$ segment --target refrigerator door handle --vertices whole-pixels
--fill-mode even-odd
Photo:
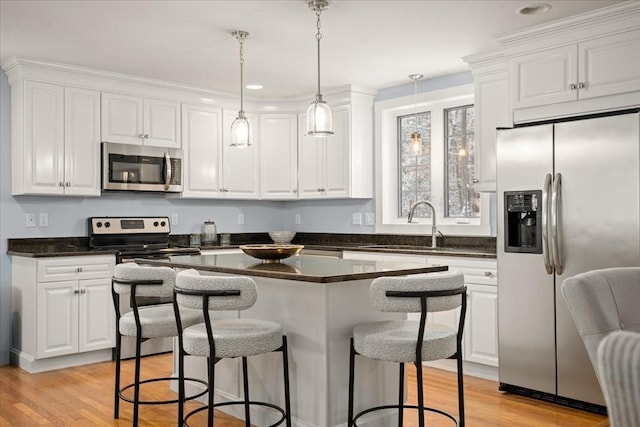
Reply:
[[[552,174],[546,174],[542,195],[542,213],[541,217],[542,221],[542,250],[544,263],[547,274],[553,274],[553,266],[551,262],[549,239],[548,226],[549,228],[549,195],[551,188],[552,178]]]
[[[552,245],[553,261],[556,274],[561,275],[563,270],[560,248],[559,227],[560,229],[559,220],[559,201],[561,194],[561,174],[557,173],[553,181],[553,187],[551,199],[551,241]]]

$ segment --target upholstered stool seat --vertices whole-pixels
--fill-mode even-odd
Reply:
[[[138,426],[139,405],[150,405],[178,403],[179,399],[161,400],[147,400],[141,399],[140,394],[141,385],[152,382],[163,381],[174,381],[178,378],[171,377],[153,378],[141,380],[141,344],[143,340],[164,337],[177,337],[178,331],[173,304],[150,305],[138,307],[137,297],[162,297],[167,298],[172,296],[176,275],[173,269],[166,267],[154,267],[140,266],[134,263],[124,263],[116,265],[112,282],[112,293],[116,315],[116,353],[114,418],[119,418],[119,401],[123,400],[134,405],[132,426]],[[134,379],[132,383],[121,387],[120,382],[121,358],[121,344],[122,336],[136,337],[136,351],[135,358]],[[189,326],[202,322],[202,314],[197,310],[184,309],[180,314],[184,325]],[[121,314],[120,309],[120,299],[121,295],[129,299],[132,311]],[[184,399],[189,400],[204,395],[206,391],[201,391]],[[207,384],[202,380],[188,378],[189,381]],[[133,397],[129,397],[125,392],[133,388]]]
[[[174,291],[174,309],[178,314],[177,318],[179,347],[179,396],[181,400],[185,395],[183,359],[186,355],[206,357],[208,361],[208,398],[207,405],[193,410],[185,415],[182,400],[179,406],[179,417],[181,425],[189,426],[188,421],[194,414],[207,410],[207,426],[214,426],[214,409],[219,406],[236,405],[244,405],[245,424],[247,427],[251,426],[251,418],[250,407],[255,405],[270,408],[281,416],[272,426],[278,426],[285,422],[287,427],[291,426],[287,339],[280,324],[263,320],[242,318],[211,319],[210,311],[241,311],[250,308],[257,301],[257,291],[255,282],[251,278],[232,276],[209,276],[201,275],[195,270],[184,270],[177,275]],[[277,351],[282,353],[284,384],[284,407],[272,403],[250,400],[249,389],[247,358]],[[215,364],[223,358],[242,358],[242,374],[244,394],[244,400],[230,400],[214,403],[215,380]],[[202,311],[203,322],[192,326],[183,324],[181,311],[185,309],[197,309]]]
[[[224,319],[212,321],[213,338],[215,343],[215,358],[232,358],[246,356],[250,356],[272,352],[276,350],[282,346],[282,325],[272,322],[250,319]],[[211,357],[209,344],[205,325],[203,323],[186,328],[183,333],[183,344],[186,352],[194,356]]]
[[[358,354],[374,359],[402,363],[413,362],[416,358],[416,351],[418,332],[420,324],[418,321],[383,321],[355,326],[353,331],[354,347]],[[422,361],[429,361],[446,359],[456,354],[456,345],[457,331],[445,325],[434,323],[426,323],[423,338],[429,344],[422,347]]]
[[[367,323],[354,327],[351,342],[349,377],[348,427],[357,427],[357,420],[362,416],[379,410],[398,409],[397,425],[401,427],[403,423],[403,413],[405,409],[418,409],[418,426],[424,427],[425,419],[424,412],[429,411],[446,417],[456,425],[463,427],[465,423],[462,362],[462,337],[466,308],[466,291],[463,274],[459,272],[448,272],[402,277],[384,277],[373,280],[370,286],[369,293],[373,307],[379,311],[388,312],[420,313],[420,320],[392,320]],[[367,408],[354,415],[355,397],[355,355],[375,360],[399,363],[399,388],[397,404],[388,404]],[[458,390],[458,420],[452,415],[439,409],[424,406],[422,362],[455,357],[457,364]],[[417,379],[417,405],[409,405],[404,402],[404,363],[413,363],[416,369]],[[439,323],[427,322],[427,313],[452,310],[460,308],[457,330]]]
[[[139,317],[141,328],[141,334],[143,338],[170,337],[177,336],[177,328],[174,313],[173,305],[169,303],[141,308],[139,310]],[[137,333],[137,329],[134,312],[130,311],[121,316],[119,324],[120,335],[136,337]],[[195,310],[187,310],[181,315],[185,325],[193,325],[202,321],[202,317],[201,313]]]

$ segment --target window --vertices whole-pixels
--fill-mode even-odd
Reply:
[[[411,205],[418,200],[429,200],[435,207],[437,229],[445,234],[474,235],[490,235],[489,212],[489,195],[476,193],[473,188],[475,161],[473,86],[469,84],[410,96],[379,101],[375,103],[376,191],[376,232],[381,233],[431,234],[431,226],[430,211],[425,205],[420,205],[415,213],[414,223],[409,224],[407,218]],[[422,146],[418,153],[414,151],[411,142],[411,133],[416,131],[416,125],[422,137]]]
[[[465,218],[478,217],[480,213],[480,201],[479,194],[473,190],[473,181],[475,166],[474,113],[474,105],[468,105],[445,110],[445,127],[446,131],[445,140],[447,154],[446,159],[446,168],[445,213],[445,217],[460,217]]]
[[[398,117],[398,145],[400,162],[399,169],[400,176],[399,199],[399,217],[407,217],[412,204],[419,200],[431,200],[431,194],[431,116],[430,112],[424,112],[417,114],[406,115]],[[416,131],[416,120],[417,122],[417,131],[421,134],[422,144],[417,150],[411,140],[411,134]],[[421,206],[416,213],[416,217],[425,217],[424,213],[420,210]]]

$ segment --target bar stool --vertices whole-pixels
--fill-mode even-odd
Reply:
[[[365,414],[384,409],[398,409],[398,426],[403,426],[403,409],[418,409],[419,426],[424,427],[424,411],[431,411],[449,418],[458,426],[464,427],[464,404],[462,358],[462,337],[466,308],[466,288],[462,272],[446,272],[400,277],[385,277],[374,279],[370,286],[370,298],[375,309],[379,311],[390,312],[420,313],[420,321],[405,320],[381,321],[358,325],[354,329],[350,344],[349,398],[348,409],[348,427],[357,427],[356,420]],[[356,354],[372,359],[399,363],[399,395],[398,404],[383,405],[365,409],[354,416],[354,375]],[[453,358],[457,359],[458,420],[452,415],[441,410],[424,406],[424,400],[422,377],[422,362]],[[417,405],[404,405],[404,363],[414,362],[417,375]],[[427,313],[451,310],[461,306],[458,328],[457,331],[445,325],[427,322]]]
[[[182,425],[188,426],[188,418],[201,411],[207,410],[208,426],[214,426],[214,408],[229,405],[244,405],[246,427],[251,426],[250,407],[254,405],[271,408],[279,412],[280,418],[272,426],[277,426],[285,422],[287,427],[291,426],[287,338],[282,332],[282,326],[273,322],[245,318],[235,319],[211,319],[209,310],[244,310],[253,306],[257,298],[256,285],[252,278],[233,276],[226,277],[201,275],[195,270],[186,270],[178,273],[174,290],[174,306],[179,333],[179,396],[181,400],[179,404],[179,418],[184,420]],[[248,380],[247,357],[278,351],[282,352],[284,380],[285,409],[271,403],[250,400]],[[184,359],[185,355],[206,357],[208,362],[208,400],[207,405],[191,411],[184,416],[183,398],[185,394],[184,373]],[[242,357],[244,400],[214,403],[215,381],[215,364],[222,359]],[[182,308],[201,309],[205,323],[190,326],[184,323],[181,312]]]
[[[116,316],[116,333],[114,419],[119,419],[120,399],[133,404],[133,426],[138,426],[139,410],[139,405],[154,405],[178,403],[178,399],[166,400],[140,400],[140,389],[142,384],[163,381],[178,380],[174,377],[165,377],[140,380],[141,366],[141,343],[147,339],[161,337],[174,337],[178,335],[173,307],[171,303],[161,304],[139,307],[137,297],[171,297],[176,275],[173,269],[166,267],[154,267],[140,266],[135,263],[123,263],[115,266],[112,282],[112,293]],[[136,337],[136,345],[134,382],[121,388],[120,382],[121,360],[121,344],[122,336]],[[185,310],[181,313],[183,325],[192,325],[202,321],[200,313],[195,310]],[[121,314],[120,309],[120,295],[130,294],[130,303],[132,311]],[[206,394],[206,390],[185,399],[190,400]],[[125,396],[125,390],[134,389],[133,398]],[[205,381],[190,378],[189,381],[195,381],[206,385]]]

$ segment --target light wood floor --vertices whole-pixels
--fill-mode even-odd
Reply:
[[[121,403],[120,420],[113,420],[113,383],[114,365],[112,361],[31,375],[13,366],[0,367],[0,427],[64,426],[75,427],[100,426],[131,426],[131,405],[125,402]],[[517,426],[546,427],[591,427],[602,422],[606,417],[499,392],[495,382],[466,376],[465,383],[467,427]],[[424,374],[425,382],[425,400],[439,408],[457,414],[455,374],[435,369],[426,369]],[[140,426],[176,426],[176,405],[141,406]],[[171,371],[171,355],[146,357],[142,377],[163,376]],[[166,391],[166,384],[157,383],[145,390],[144,398],[168,396],[172,393]],[[245,424],[229,417],[222,416],[215,421],[218,427],[239,427]],[[415,372],[409,369],[409,402],[415,402]],[[407,411],[405,426],[414,427],[418,425],[415,411]],[[123,363],[123,376],[125,380],[132,377],[132,363],[128,361]],[[438,419],[428,425],[432,427],[449,426],[453,423]],[[195,407],[196,403],[189,403],[190,408]]]

